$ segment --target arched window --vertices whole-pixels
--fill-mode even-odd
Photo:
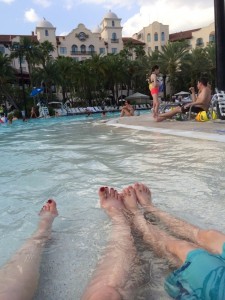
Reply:
[[[117,38],[117,37],[116,33],[112,33],[112,40],[116,40]]]
[[[49,36],[48,30],[46,28],[45,32],[45,36]]]
[[[85,45],[81,45],[80,50],[81,48],[81,53],[84,53],[82,54],[86,53],[86,46]]]
[[[88,49],[88,50],[90,53],[94,53],[95,51],[94,50],[94,46],[92,45],[90,45]]]
[[[199,47],[203,46],[203,39],[202,38],[198,38],[196,41],[196,46],[201,46]]]
[[[161,41],[165,41],[165,33],[163,32],[161,32]]]
[[[209,36],[209,42],[211,43],[215,42],[215,32],[211,32]]]
[[[147,35],[147,42],[151,42],[151,36],[149,32]]]
[[[112,20],[112,27],[115,27],[115,22],[116,21]]]
[[[158,41],[158,33],[154,33],[154,41]]]
[[[77,45],[72,45],[72,49],[70,50],[72,50],[72,54],[74,54],[78,52],[78,48]]]

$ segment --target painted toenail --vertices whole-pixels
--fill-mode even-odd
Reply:
[[[50,204],[52,203],[52,200],[50,199],[46,202]]]
[[[101,192],[104,192],[105,190],[104,186],[103,188],[102,186],[100,189]]]

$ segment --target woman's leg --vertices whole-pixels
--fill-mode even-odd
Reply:
[[[39,269],[42,252],[44,246],[50,235],[52,226],[54,219],[58,214],[55,201],[51,200],[47,200],[49,201],[45,204],[40,212],[40,220],[36,231],[15,254],[6,265],[3,266],[0,270],[0,300],[31,300],[34,294],[37,287],[39,276]]]
[[[99,191],[99,195],[101,207],[102,207],[111,219],[112,225],[110,239],[103,255],[96,268],[96,270],[82,297],[82,300],[117,300],[124,299],[124,295],[129,298],[124,289],[128,280],[128,276],[131,271],[131,267],[136,259],[136,249],[134,245],[130,226],[124,214],[125,208],[123,204],[122,199],[118,192],[112,188],[102,187]]]

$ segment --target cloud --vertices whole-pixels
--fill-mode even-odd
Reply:
[[[32,9],[27,10],[24,15],[25,21],[33,23],[38,22],[36,21],[40,20],[39,16],[36,14],[35,10],[31,8]]]
[[[50,5],[51,7],[52,2],[49,0],[33,0],[34,3],[39,5],[45,8],[49,7]]]
[[[10,4],[14,2],[16,0],[0,0],[0,2],[2,2],[6,4]]]
[[[69,10],[68,11],[72,9],[75,3],[75,1],[73,0],[67,0],[65,1],[64,2],[64,7],[67,9],[65,10]]]
[[[169,29],[170,33],[182,31],[202,27],[208,25],[214,21],[214,12],[213,5],[212,1],[207,0],[203,1],[189,1],[189,2],[181,0],[167,1],[169,0],[156,0],[150,3],[148,0],[139,0],[138,2],[141,6],[139,12],[129,19],[123,24],[123,36],[130,36],[136,32],[140,31],[143,27],[147,26],[155,21],[161,22],[165,25],[169,25]]]

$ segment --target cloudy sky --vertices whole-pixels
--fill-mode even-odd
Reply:
[[[122,19],[121,23],[123,27],[123,36],[130,36],[154,21],[158,21],[166,25],[170,25],[170,33],[172,33],[197,28],[208,25],[214,21],[214,0],[28,0],[0,0],[0,11],[1,15],[0,22],[0,34],[31,34],[35,29],[36,24],[39,20],[44,18],[52,23],[56,28],[56,35],[68,34],[72,29],[76,28],[79,23],[83,23],[88,29],[92,30],[100,24],[105,14],[110,10],[115,13]]]

